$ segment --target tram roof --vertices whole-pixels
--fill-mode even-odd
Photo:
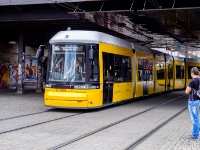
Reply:
[[[50,44],[61,43],[71,42],[74,43],[94,43],[98,44],[100,42],[108,43],[111,44],[123,47],[129,49],[131,49],[131,43],[122,39],[100,32],[94,31],[89,31],[78,30],[74,31],[61,31],[59,32],[51,38],[49,42]]]
[[[185,58],[181,57],[173,56],[174,60],[176,60],[184,62]]]

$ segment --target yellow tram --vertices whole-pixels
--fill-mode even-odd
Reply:
[[[47,80],[44,97],[45,106],[79,109],[97,108],[106,106],[140,97],[171,90],[185,88],[185,63],[184,58],[174,57],[142,46],[136,45],[124,40],[104,33],[93,31],[60,31],[50,39],[51,48],[49,51],[47,74]],[[199,61],[195,61],[193,65],[197,66],[196,64],[200,65]]]

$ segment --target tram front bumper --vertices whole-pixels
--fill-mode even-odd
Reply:
[[[83,92],[66,92],[50,91],[45,91],[44,100],[46,106],[56,107],[71,108],[87,108],[88,106],[88,98],[87,93]]]

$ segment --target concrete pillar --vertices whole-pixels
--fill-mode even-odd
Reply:
[[[19,32],[18,47],[18,88],[17,93],[22,94],[24,94],[24,79],[25,63],[25,54],[24,39],[24,34],[22,29],[20,29]]]

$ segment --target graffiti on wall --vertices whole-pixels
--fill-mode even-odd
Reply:
[[[9,53],[7,56],[7,54],[5,55],[1,55],[0,58],[0,88],[6,88],[15,89],[18,82],[18,77],[17,73],[18,69],[18,64],[15,58],[16,57],[10,57]]]

